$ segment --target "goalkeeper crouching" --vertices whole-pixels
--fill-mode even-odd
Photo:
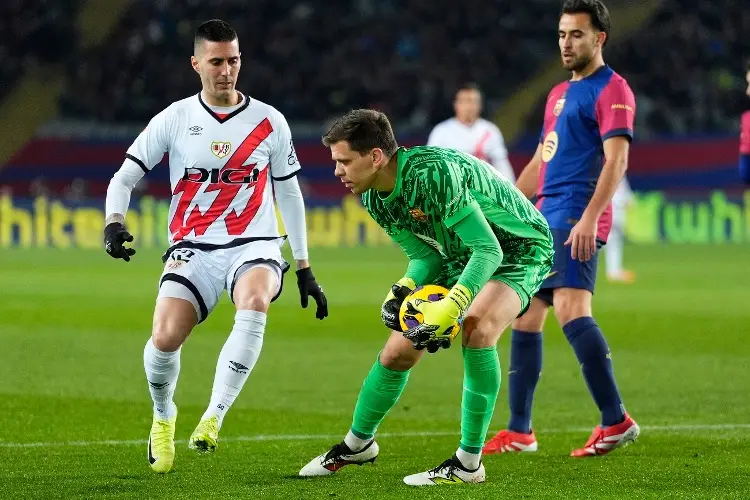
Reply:
[[[347,465],[374,462],[380,450],[374,438],[378,426],[398,400],[408,380],[410,370],[422,356],[451,346],[455,322],[462,322],[462,345],[464,368],[460,445],[453,456],[429,470],[404,477],[404,483],[417,486],[484,482],[485,474],[481,452],[500,387],[500,369],[496,345],[503,330],[524,311],[551,269],[553,251],[552,238],[546,220],[520,192],[488,164],[469,155],[437,147],[398,148],[388,117],[381,112],[366,109],[350,111],[336,122],[322,139],[336,164],[335,174],[354,194],[360,194],[370,215],[404,251],[410,260],[405,275],[394,284],[381,309],[382,322],[393,331],[363,383],[356,405],[352,425],[344,440],[303,467],[300,476],[327,476]],[[451,289],[443,299],[433,302],[408,299],[406,314],[424,318],[417,326],[402,332],[398,312],[410,291],[430,283]]]

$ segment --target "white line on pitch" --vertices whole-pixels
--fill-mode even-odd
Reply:
[[[64,447],[116,446],[145,445],[147,441],[143,440],[108,440],[86,441],[20,442],[6,442],[0,441],[0,448],[41,448]],[[641,426],[641,430],[659,433],[680,433],[705,430],[710,431],[735,430],[750,429],[750,424],[676,424],[674,425],[665,425]],[[340,440],[343,434],[277,434],[272,435],[232,436],[222,438],[222,442],[248,442],[306,440]],[[459,436],[458,432],[409,432],[379,433],[378,438],[438,437]],[[572,428],[560,428],[542,429],[538,434],[553,433],[589,432],[591,428]],[[186,444],[187,440],[176,440],[176,443]]]

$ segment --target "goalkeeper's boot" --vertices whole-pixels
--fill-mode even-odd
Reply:
[[[529,434],[511,431],[512,430],[502,430],[486,443],[482,450],[484,455],[512,452],[535,452],[538,448],[538,444],[532,429]]]
[[[218,419],[215,415],[200,421],[198,425],[190,437],[188,445],[189,449],[198,451],[200,453],[213,453],[218,445],[218,436],[219,428]]]
[[[470,470],[466,469],[455,455],[434,468],[424,472],[408,476],[403,479],[405,484],[412,486],[423,486],[446,485],[469,483],[480,483],[484,482],[486,477],[484,465],[480,462],[479,467],[474,470]]]
[[[597,426],[583,448],[573,450],[570,456],[575,457],[585,457],[603,455],[621,447],[626,446],[630,443],[635,441],[639,435],[640,429],[637,423],[625,412],[625,420],[618,424],[606,427]]]
[[[379,452],[379,447],[373,438],[364,448],[356,452],[352,451],[343,441],[331,448],[328,452],[313,459],[299,471],[299,476],[305,477],[309,477],[330,475],[336,472],[344,466],[353,464],[362,465],[366,463],[373,463],[377,457]]]
[[[148,443],[148,459],[151,467],[155,472],[162,473],[166,473],[170,471],[173,465],[175,454],[175,443],[174,439],[176,423],[176,416],[169,419],[161,419],[154,415]]]

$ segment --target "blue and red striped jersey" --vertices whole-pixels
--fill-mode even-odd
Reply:
[[[539,177],[537,195],[537,206],[548,221],[551,228],[571,229],[581,217],[593,194],[605,161],[603,143],[611,137],[623,136],[632,141],[635,110],[635,99],[632,91],[624,78],[605,65],[587,77],[577,81],[565,81],[554,87],[549,94],[546,102],[544,123],[540,139],[542,146],[542,162]],[[612,217],[610,205],[599,219],[597,237],[605,242],[610,231]]]

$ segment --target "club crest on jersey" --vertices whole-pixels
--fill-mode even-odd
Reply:
[[[231,143],[227,142],[221,142],[215,141],[211,143],[211,151],[214,155],[220,159],[225,158],[231,151]]]
[[[553,109],[553,113],[555,116],[559,116],[563,109],[566,100],[565,98],[565,94],[563,94],[560,99],[558,99]]]
[[[424,222],[428,221],[428,217],[421,209],[417,208],[413,208],[409,210],[410,215],[416,220],[420,222]]]

